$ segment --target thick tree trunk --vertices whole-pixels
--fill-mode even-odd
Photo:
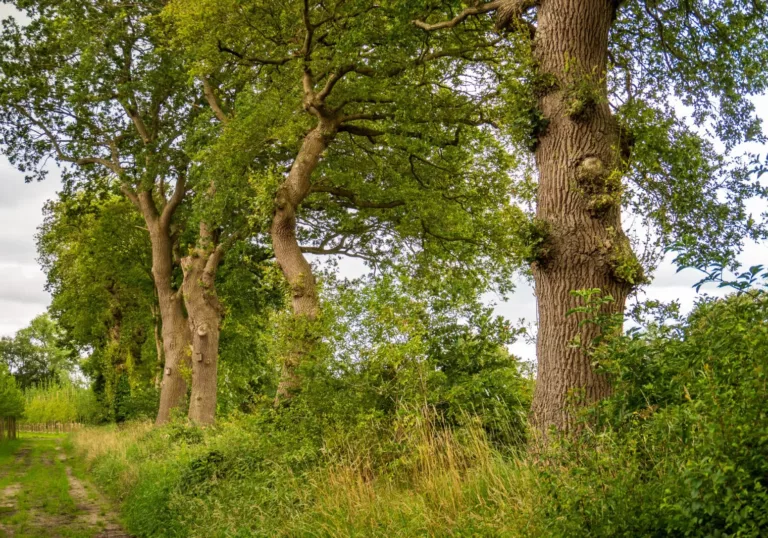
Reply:
[[[186,398],[187,386],[182,370],[189,367],[189,356],[190,334],[184,312],[182,299],[176,291],[170,287],[170,274],[167,287],[165,284],[166,278],[155,277],[162,323],[162,335],[165,364],[161,384],[160,403],[156,423],[161,424],[168,422],[172,410],[183,406]],[[162,285],[157,285],[159,279]],[[164,272],[163,268],[157,272]],[[160,286],[164,288],[161,292]],[[153,266],[153,275],[155,270]]]
[[[622,164],[619,149],[620,129],[608,106],[605,78],[609,29],[613,18],[613,2],[606,0],[541,0],[534,48],[540,76],[548,87],[540,102],[543,114],[548,121],[546,129],[540,136],[536,154],[539,176],[537,215],[540,224],[547,232],[547,239],[534,268],[539,322],[537,346],[538,374],[532,410],[534,424],[543,432],[553,427],[566,432],[575,428],[575,415],[570,405],[578,407],[594,402],[610,394],[610,380],[597,373],[588,354],[572,343],[576,336],[585,345],[598,335],[598,329],[589,324],[579,327],[582,317],[566,313],[580,304],[570,291],[597,288],[605,295],[610,294],[616,302],[604,307],[606,311],[623,312],[627,296],[642,274],[621,226],[620,203],[621,192],[620,179]]]
[[[296,214],[299,207],[310,191],[312,175],[335,132],[336,127],[333,122],[322,122],[306,135],[301,148],[284,183],[279,188],[275,202],[275,212],[270,231],[276,260],[290,288],[294,318],[300,323],[315,321],[319,312],[319,303],[316,281],[310,265],[303,254],[296,236]],[[305,336],[296,338],[283,360],[283,370],[277,392],[276,402],[290,399],[302,383],[296,370],[313,345],[312,336],[307,336],[305,331],[299,328],[299,332]]]
[[[174,263],[173,258],[173,241],[167,220],[158,216],[150,193],[143,192],[139,196],[142,211],[149,230],[152,250],[152,273],[157,294],[162,328],[163,353],[165,357],[165,364],[161,385],[160,403],[156,423],[163,424],[167,422],[173,409],[183,406],[187,390],[187,384],[183,376],[182,369],[189,364],[190,333],[183,307],[181,294],[174,288],[172,281]]]
[[[160,322],[158,309],[153,306],[152,311],[154,323],[154,335],[156,350],[158,364],[162,367],[164,365],[163,342],[161,335],[161,322]],[[154,383],[155,389],[160,389],[163,374],[159,371],[155,376]]]
[[[217,367],[219,348],[219,338],[222,313],[215,286],[216,273],[223,253],[222,248],[214,244],[206,224],[200,223],[200,242],[197,248],[182,260],[182,268],[184,273],[183,292],[189,318],[189,324],[192,340],[192,389],[188,416],[193,422],[203,425],[214,424],[217,405]]]

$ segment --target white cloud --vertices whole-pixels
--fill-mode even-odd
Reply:
[[[58,174],[52,172],[47,180],[39,183],[25,183],[23,175],[12,167],[5,158],[0,157],[0,335],[11,335],[26,325],[37,315],[45,311],[50,301],[50,297],[44,289],[45,277],[36,260],[35,236],[38,227],[43,221],[43,207],[47,200],[53,198],[60,185]]]
[[[28,19],[25,14],[22,13],[15,9],[14,7],[5,5],[0,5],[0,19],[5,19],[9,17],[13,17],[18,21],[23,23],[30,19]]]

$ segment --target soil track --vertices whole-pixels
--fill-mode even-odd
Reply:
[[[120,526],[114,513],[107,502],[83,476],[78,474],[61,445],[61,437],[36,435],[27,436],[4,447],[0,446],[0,538],[132,538]]]

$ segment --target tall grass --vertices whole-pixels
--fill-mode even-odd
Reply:
[[[129,530],[138,537],[378,536],[549,537],[730,536],[761,538],[768,533],[768,293],[702,302],[688,318],[669,325],[662,317],[646,331],[610,338],[595,356],[614,378],[615,395],[584,412],[584,429],[571,437],[548,436],[547,446],[537,446],[535,452],[513,452],[520,444],[486,427],[479,416],[466,416],[447,425],[427,410],[402,408],[383,414],[361,412],[351,399],[326,390],[306,406],[300,398],[279,411],[264,409],[203,431],[178,422],[156,430],[141,424],[122,430],[95,430],[76,434],[75,441],[98,482],[120,500]]]
[[[128,461],[127,454],[130,447],[135,445],[152,429],[153,425],[151,421],[132,422],[120,427],[113,425],[98,427],[87,427],[73,434],[72,438],[76,447],[78,447],[87,464],[92,464],[95,460],[108,456],[113,459],[124,462]]]
[[[323,446],[317,459],[310,457],[310,466],[298,461],[308,457],[299,450],[281,454],[253,447],[264,444],[244,425],[231,421],[197,439],[184,426],[174,425],[154,431],[148,423],[135,423],[122,428],[91,428],[73,434],[73,442],[98,482],[114,497],[121,501],[129,530],[139,536],[452,536],[530,536],[533,532],[533,474],[525,460],[496,452],[480,428],[465,428],[457,432],[438,427],[429,416],[423,416],[404,431],[397,431],[365,446],[340,443]],[[397,459],[382,460],[382,453],[392,451],[392,441],[398,442]]]

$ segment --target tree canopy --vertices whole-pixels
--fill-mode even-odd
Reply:
[[[0,417],[5,418],[16,418],[21,416],[24,410],[24,402],[23,395],[17,386],[15,378],[10,373],[6,365],[0,362]]]
[[[745,240],[766,238],[765,219],[747,212],[747,201],[768,195],[756,175],[757,160],[738,151],[743,142],[766,142],[750,97],[766,90],[766,7],[760,2],[598,2],[503,0],[473,5],[405,0],[191,1],[120,3],[24,0],[12,3],[30,18],[26,24],[5,20],[0,47],[0,128],[7,157],[32,180],[44,178],[50,159],[62,166],[65,190],[50,207],[38,243],[54,300],[51,310],[74,348],[90,355],[84,366],[113,400],[127,382],[132,390],[160,390],[159,422],[166,422],[174,408],[187,406],[190,419],[210,425],[221,407],[216,396],[227,394],[225,408],[240,407],[248,389],[286,400],[307,387],[298,372],[308,374],[333,340],[328,320],[344,285],[334,264],[343,258],[361,258],[377,282],[426,301],[420,316],[435,315],[437,301],[465,324],[478,317],[457,314],[488,292],[510,293],[521,274],[534,278],[539,308],[539,381],[533,410],[548,409],[540,424],[568,428],[567,394],[585,390],[587,402],[608,396],[611,383],[573,342],[598,338],[597,329],[585,323],[574,290],[595,289],[612,298],[603,308],[621,314],[628,297],[649,280],[659,259],[672,249],[680,264],[733,266]]]
[[[24,389],[38,384],[65,379],[77,369],[78,363],[77,357],[71,348],[67,346],[66,336],[57,323],[47,315],[44,314],[33,319],[29,326],[17,332],[14,337],[3,337],[0,341],[0,361],[7,370],[12,374],[20,388]]]

